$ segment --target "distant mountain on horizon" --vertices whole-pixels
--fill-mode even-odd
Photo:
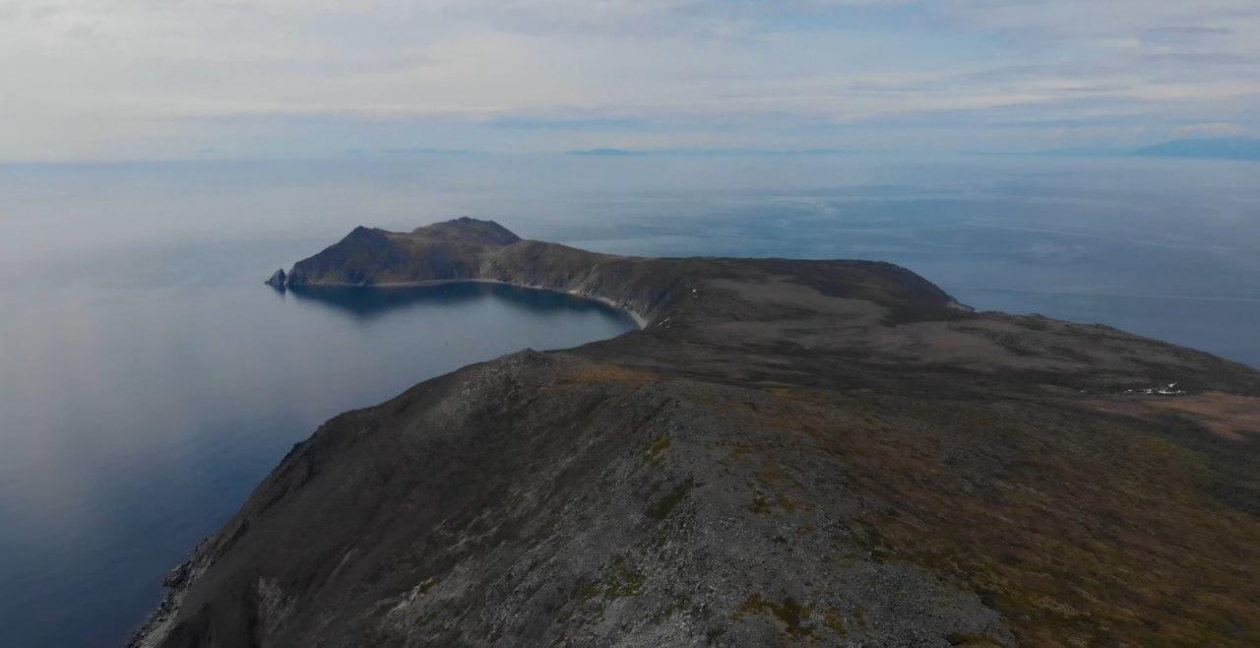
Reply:
[[[1135,149],[1104,147],[1086,147],[1025,151],[993,151],[979,150],[955,151],[953,155],[978,156],[1131,157],[1155,157],[1260,161],[1260,139],[1234,138],[1198,138],[1172,140]],[[565,155],[595,157],[639,157],[662,156],[711,157],[746,156],[812,156],[899,155],[891,151],[817,148],[813,149],[757,149],[753,148],[715,149],[692,148],[670,149],[591,148],[565,151]]]
[[[816,148],[812,149],[769,149],[747,148],[676,148],[654,149],[596,148],[565,151],[567,155],[578,156],[613,157],[666,156],[723,157],[728,156],[765,155],[787,156],[800,155],[833,155],[882,154],[886,152],[849,149]]]
[[[1134,151],[1135,155],[1150,157],[1169,157],[1260,161],[1260,139],[1236,138],[1200,138],[1175,140],[1141,148]]]

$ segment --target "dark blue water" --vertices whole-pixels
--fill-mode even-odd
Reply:
[[[231,513],[293,443],[309,435],[319,423],[341,411],[380,402],[420,380],[522,348],[550,349],[615,336],[633,325],[603,306],[557,294],[480,283],[374,292],[326,291],[278,294],[252,278],[239,284],[82,289],[76,286],[6,291],[0,306],[0,558],[0,646],[116,646],[158,598],[158,577]]]
[[[1260,165],[1229,162],[1097,159],[961,158],[935,160],[820,156],[603,158],[454,156],[387,160],[0,167],[0,602],[0,646],[115,646],[159,598],[161,576],[233,511],[290,446],[338,411],[378,403],[429,376],[525,347],[560,348],[618,334],[630,325],[602,307],[557,295],[478,285],[384,292],[276,293],[260,284],[275,268],[315,252],[360,223],[402,230],[462,214],[496,219],[522,235],[628,254],[871,258],[906,264],[972,306],[1106,323],[1260,366]]]

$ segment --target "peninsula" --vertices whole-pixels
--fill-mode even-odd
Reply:
[[[876,262],[698,258],[656,259],[606,255],[520,238],[496,223],[465,218],[399,233],[363,228],[268,282],[289,291],[450,281],[492,281],[587,296],[632,313],[641,329],[562,353],[521,352],[424,382],[382,405],[337,416],[292,450],[232,519],[168,577],[169,596],[131,644],[151,647],[322,646],[1260,646],[1260,374],[1246,366],[1102,326],[973,311],[908,269]]]

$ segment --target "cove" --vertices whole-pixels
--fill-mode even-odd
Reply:
[[[33,286],[1,292],[0,413],[5,434],[0,460],[0,575],[0,646],[119,646],[161,597],[162,575],[231,514],[290,447],[337,413],[378,403],[427,378],[518,350],[566,348],[632,331],[634,322],[603,304],[558,293],[479,282],[388,288],[308,288],[280,293],[251,281],[177,287],[160,283],[105,287],[78,284]]]

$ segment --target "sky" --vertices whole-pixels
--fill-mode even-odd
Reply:
[[[1185,137],[1250,137],[1260,135],[1260,0],[418,0],[0,0],[0,162],[332,156],[434,150],[544,153],[595,148],[759,150],[833,149],[906,152],[1009,152],[1124,149]]]

